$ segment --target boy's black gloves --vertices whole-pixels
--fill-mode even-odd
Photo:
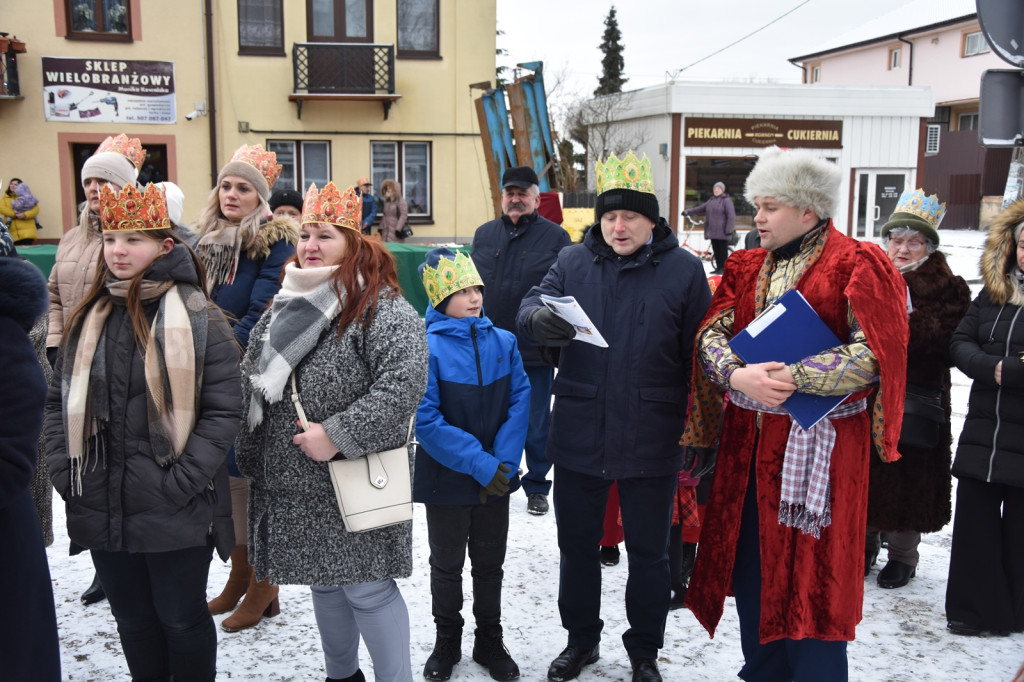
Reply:
[[[489,484],[485,487],[481,486],[479,494],[480,502],[485,503],[489,495],[503,496],[509,491],[509,478],[506,474],[511,472],[510,466],[503,463],[499,463],[498,468]]]
[[[528,319],[531,332],[539,345],[560,347],[565,346],[576,336],[576,331],[573,326],[546,307],[540,307],[531,314]]]

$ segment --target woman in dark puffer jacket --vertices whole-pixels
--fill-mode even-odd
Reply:
[[[202,264],[172,231],[162,191],[150,185],[143,196],[131,185],[116,194],[106,186],[100,191],[104,259],[88,292],[71,317],[49,391],[44,426],[51,480],[66,504],[70,540],[90,550],[116,620],[126,660],[133,679],[213,680],[216,675],[216,631],[206,603],[206,584],[213,547],[226,559],[234,544],[225,458],[240,425],[241,399],[238,346],[221,312],[206,295]]]
[[[955,332],[951,342],[951,354],[956,366],[973,380],[967,415],[951,471],[958,479],[949,573],[945,604],[949,631],[962,635],[1001,634],[1024,630],[1024,493],[1024,313],[1024,199],[1007,206],[990,227],[981,262],[984,287]]]

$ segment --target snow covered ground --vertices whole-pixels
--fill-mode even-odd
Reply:
[[[849,649],[850,677],[854,680],[1010,680],[1024,658],[1024,633],[1002,638],[964,638],[947,633],[943,608],[951,532],[950,526],[923,539],[917,577],[904,589],[883,591],[875,582],[876,571],[865,582],[864,618]],[[544,681],[548,664],[564,647],[566,638],[557,613],[558,557],[553,513],[537,518],[526,513],[526,499],[520,492],[512,500],[508,557],[505,564],[504,613],[507,646],[520,667],[523,681]],[[54,497],[55,543],[48,550],[61,637],[63,673],[67,681],[128,679],[114,622],[106,602],[86,607],[78,599],[92,578],[92,566],[85,556],[69,557],[62,502]],[[252,629],[232,634],[218,630],[220,680],[313,680],[325,678],[319,640],[307,587],[281,587],[281,614]],[[735,610],[730,599],[716,637],[710,640],[687,609],[670,612],[659,664],[666,681],[733,680],[742,663]],[[629,664],[619,636],[626,628],[623,598],[627,568],[625,558],[620,565],[604,569],[603,615],[605,626],[601,660],[585,669],[579,680],[630,680]],[[415,575],[399,583],[411,614],[413,675],[417,680],[434,641],[430,602],[425,520],[422,505],[416,505],[414,527]],[[941,239],[955,271],[969,280],[977,280],[983,234],[976,232],[942,232]],[[486,671],[469,658],[473,642],[469,636],[463,643],[464,659],[455,669],[453,680],[489,681]],[[956,371],[954,375],[954,434],[959,433],[967,404],[969,381]],[[211,566],[210,597],[215,595],[226,579],[229,568],[218,560]],[[470,582],[467,565],[465,614],[471,622]],[[372,665],[363,651],[363,670],[371,680]],[[877,568],[885,563],[884,549]]]

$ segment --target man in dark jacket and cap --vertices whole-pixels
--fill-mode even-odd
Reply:
[[[516,319],[520,330],[544,346],[561,346],[547,454],[554,465],[554,498],[561,560],[558,604],[563,627],[568,631],[568,645],[549,667],[548,681],[570,680],[599,657],[601,584],[599,545],[609,487],[617,482],[629,567],[626,591],[626,612],[630,627],[622,637],[632,665],[634,682],[661,681],[656,661],[663,642],[670,595],[670,572],[667,552],[677,474],[683,467],[683,451],[678,441],[684,427],[694,338],[712,297],[699,259],[682,249],[667,223],[660,216],[648,159],[639,160],[631,151],[621,161],[613,155],[597,167],[596,223],[589,228],[582,243],[562,250],[541,283],[526,294]],[[542,295],[573,296],[609,344],[606,348],[576,340],[576,329],[548,309],[540,300]]]
[[[538,177],[532,168],[524,166],[506,170],[502,179],[502,217],[479,226],[472,242],[472,257],[485,284],[484,311],[496,327],[515,333],[531,388],[529,423],[525,448],[527,472],[522,479],[522,487],[528,499],[528,512],[537,515],[545,514],[549,509],[547,498],[551,484],[546,478],[551,465],[546,453],[550,415],[550,398],[554,371],[542,358],[536,345],[530,337],[517,332],[515,320],[521,301],[529,289],[540,282],[562,248],[571,244],[571,238],[564,228],[537,214],[540,198]]]

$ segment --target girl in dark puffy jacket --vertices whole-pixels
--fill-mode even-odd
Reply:
[[[216,675],[216,634],[204,591],[214,546],[225,559],[234,545],[225,457],[240,425],[241,405],[238,346],[222,314],[206,294],[203,268],[194,253],[172,233],[164,192],[151,185],[142,193],[130,184],[118,193],[103,186],[100,211],[104,253],[89,291],[71,316],[48,395],[44,427],[51,480],[66,505],[70,540],[90,550],[117,624],[126,661],[133,679],[213,680]]]

